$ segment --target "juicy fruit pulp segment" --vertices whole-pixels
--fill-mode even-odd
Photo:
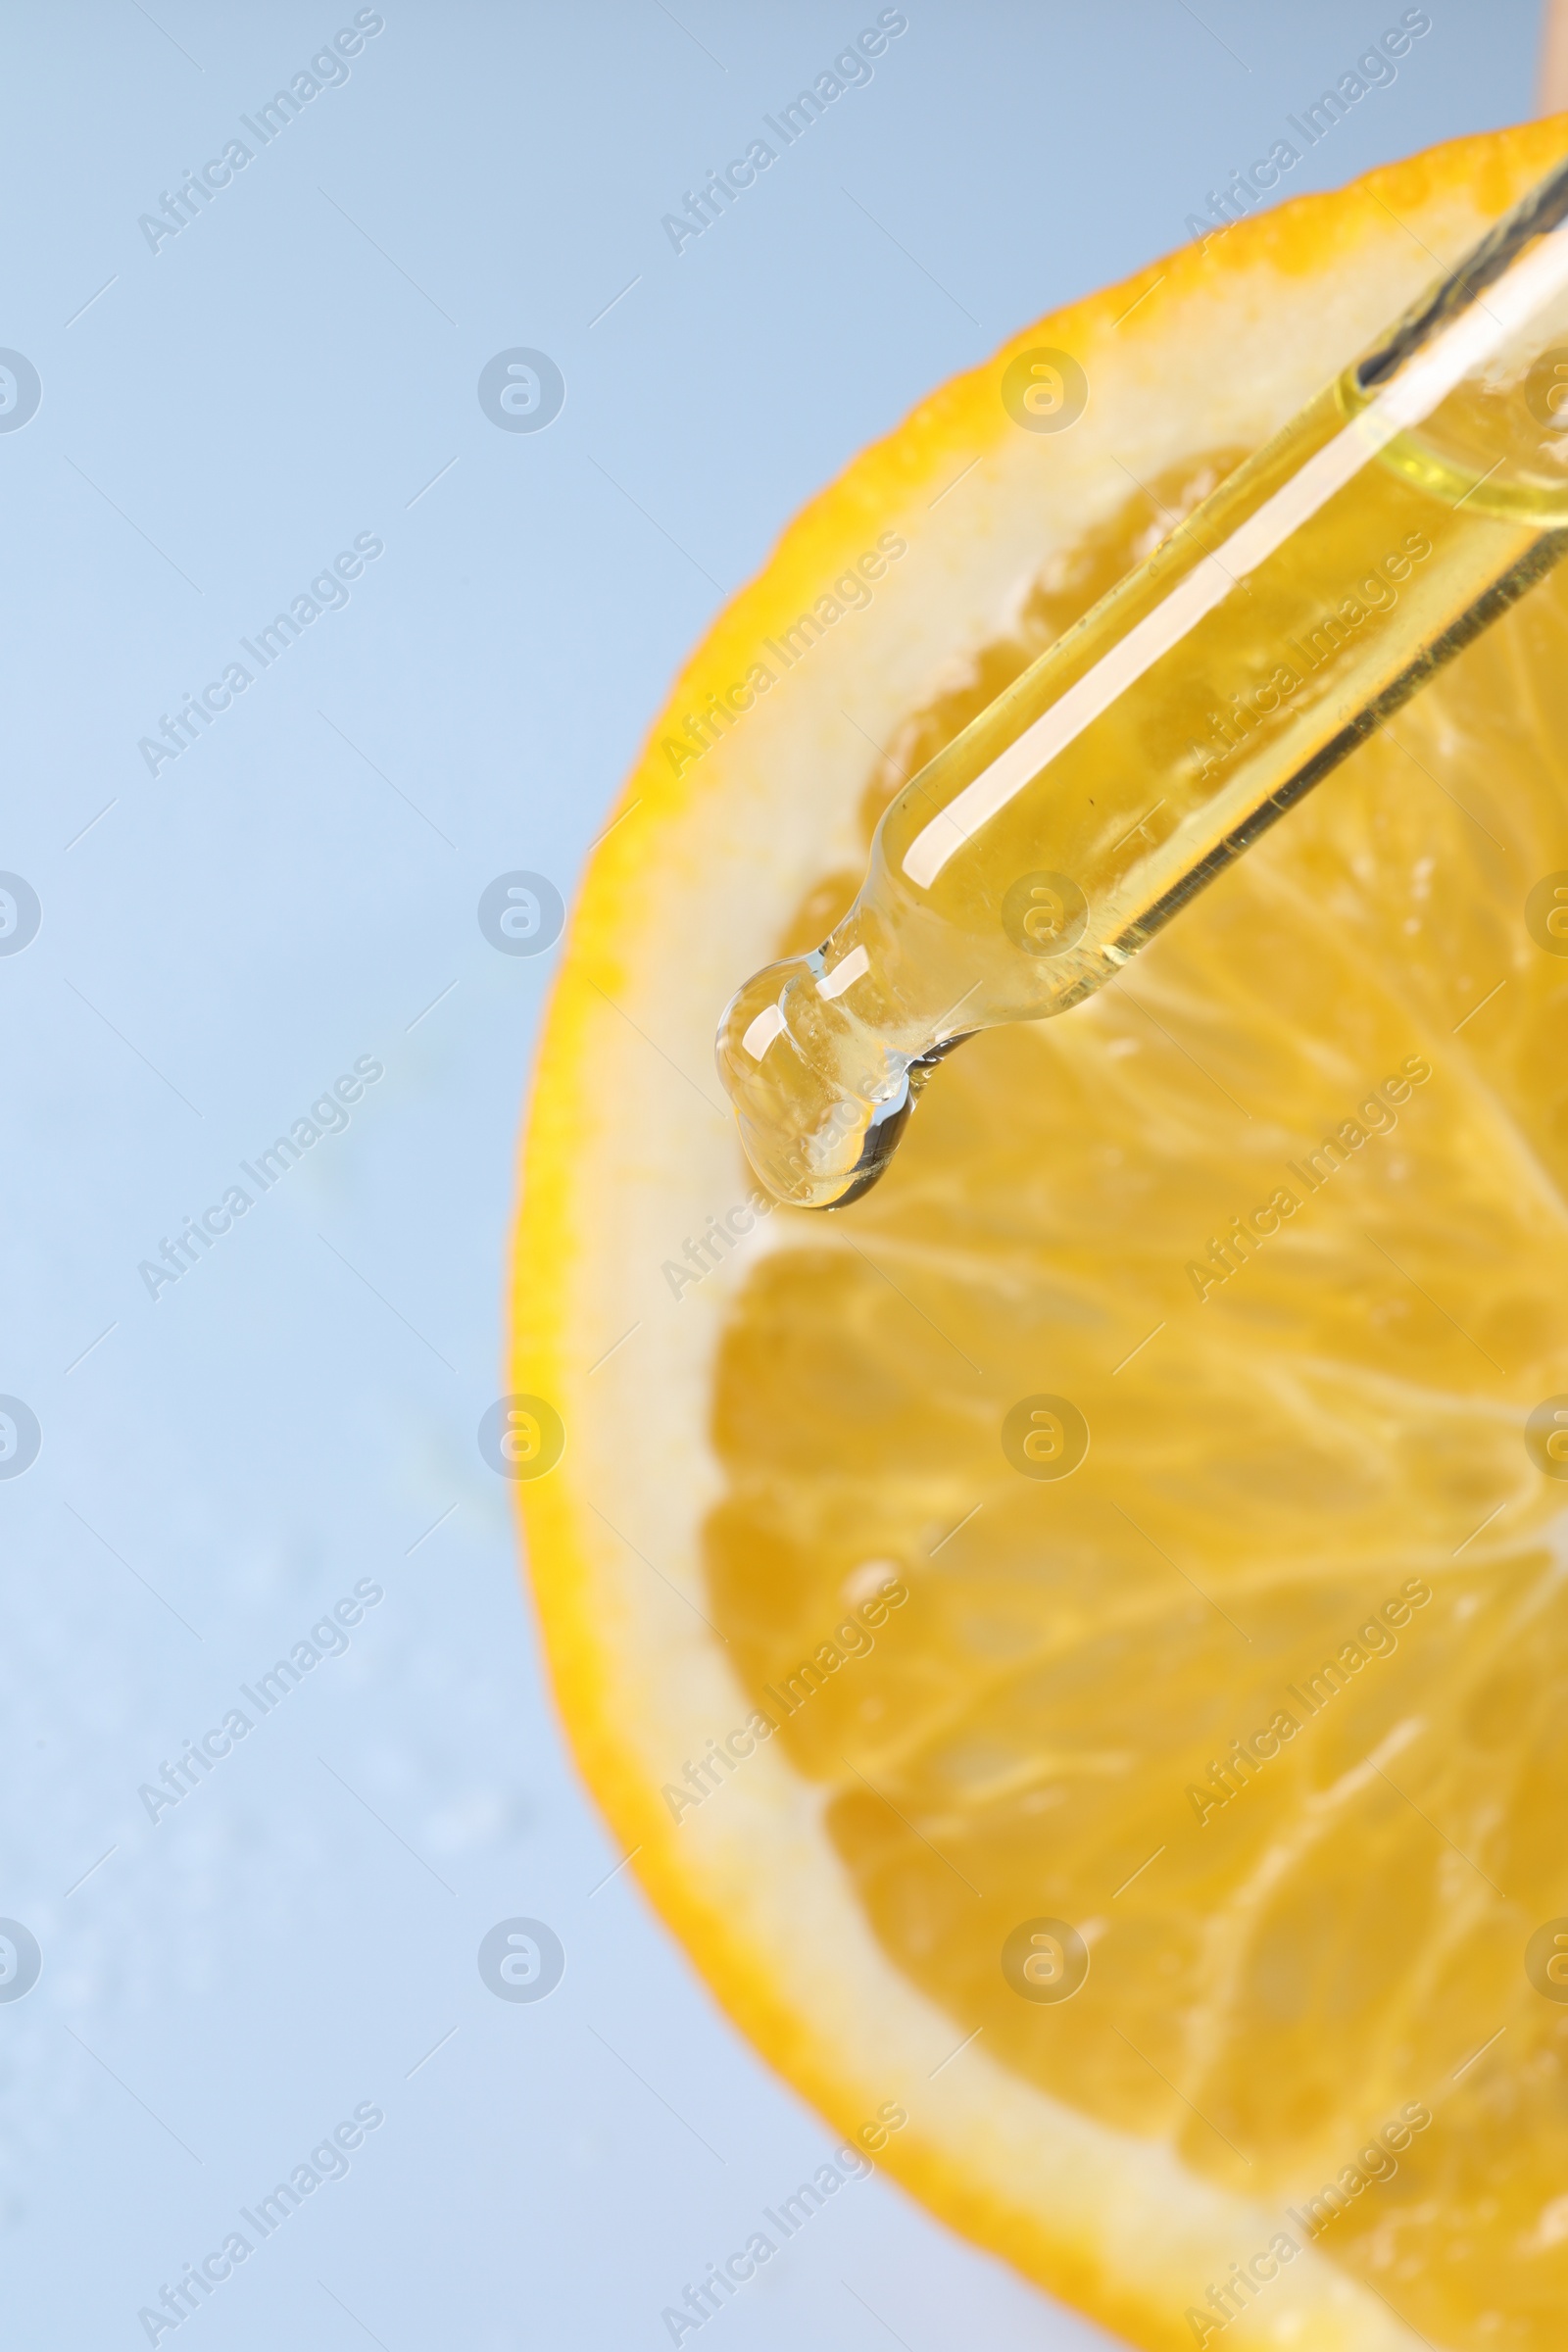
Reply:
[[[863,890],[819,954],[760,972],[733,1000],[719,1031],[718,1059],[753,1165],[777,1197],[812,1208],[848,1204],[883,1171],[930,1059],[980,1027],[1065,1010],[1103,984],[1169,918],[1552,564],[1568,545],[1568,437],[1540,396],[1554,334],[1568,332],[1568,231],[1549,233],[1568,203],[1567,167],[1502,222],[1476,258],[1493,252],[1495,281],[1472,299],[1470,263],[1386,343],[1314,402],[916,775],[882,820]],[[1523,324],[1505,338],[1509,297]],[[1474,360],[1476,332],[1495,345]]]

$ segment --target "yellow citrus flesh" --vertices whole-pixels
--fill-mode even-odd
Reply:
[[[1525,1973],[1528,1939],[1568,1908],[1563,1489],[1526,1451],[1525,1415],[1568,1386],[1568,967],[1526,928],[1526,892],[1568,862],[1568,589],[1548,580],[1081,1011],[972,1041],[934,1078],[893,1172],[864,1202],[832,1221],[776,1211],[693,1282],[687,1246],[750,1193],[707,1059],[714,1012],[738,978],[831,927],[887,794],[1410,295],[1562,151],[1562,123],[1467,141],[1264,219],[1046,322],[933,399],[807,513],[688,670],[590,875],[554,1006],[531,1122],[516,1272],[514,1386],[555,1401],[568,1430],[561,1468],[525,1491],[532,1566],[563,1708],[589,1777],[645,1885],[734,2016],[791,2080],[941,2215],[1148,2347],[1216,2340],[1233,2269],[1228,2335],[1241,2344],[1556,2348],[1568,2303],[1568,2013]],[[996,388],[1008,359],[1037,344],[1069,350],[1089,375],[1090,410],[1070,433],[1033,437],[1009,423]],[[1042,1394],[1071,1399],[1090,1429],[1088,1458],[1065,1480],[1020,1476],[1001,1438],[1009,1408]],[[1076,1929],[1091,1965],[1070,2000],[1021,1998],[1000,1958],[1014,1930],[1049,1918]],[[789,668],[765,650],[887,529],[907,552]],[[690,715],[763,662],[779,674],[699,760],[666,749]]]

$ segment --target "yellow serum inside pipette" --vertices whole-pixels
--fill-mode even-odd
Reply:
[[[1389,434],[1348,369],[914,777],[885,812],[857,903],[816,956],[758,975],[729,1008],[718,1054],[754,1165],[780,1197],[818,1206],[853,1199],[876,1171],[878,1119],[893,1142],[929,1060],[972,1029],[1063,1010],[1111,978],[1137,948],[1568,548],[1568,442],[1535,376],[1462,382],[1417,429]]]
[[[1348,378],[1324,395],[948,748],[886,812],[865,892],[845,927],[845,952],[859,946],[890,984],[888,1012],[945,1020],[944,968],[951,955],[963,1027],[1059,1009],[1099,985],[1178,905],[1329,767],[1414,688],[1490,596],[1513,596],[1562,552],[1557,534],[1568,521],[1568,482],[1495,482],[1504,463],[1494,453],[1486,474],[1407,435],[1366,464],[1160,656],[1135,672],[1102,711],[1050,758],[1049,770],[973,822],[960,805],[971,782],[994,772],[1039,713],[1061,704],[1200,567],[1218,561],[1274,481],[1291,482],[1362,407]],[[1446,416],[1444,445],[1462,438]]]

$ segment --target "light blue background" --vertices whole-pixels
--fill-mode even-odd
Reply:
[[[498,956],[475,925],[478,893],[505,868],[540,869],[567,896],[675,665],[803,501],[930,388],[1044,310],[1142,265],[1400,11],[1378,0],[1074,6],[909,0],[909,30],[717,226],[676,258],[659,220],[841,50],[874,6],[636,0],[573,7],[387,4],[385,31],[178,237],[152,254],[136,221],[307,62],[353,8],[103,2],[12,12],[0,44],[7,272],[0,335],[42,373],[39,414],[0,443],[6,723],[0,858],[40,893],[42,931],[0,969],[6,1113],[0,1149],[0,1383],[40,1416],[44,1450],[0,1495],[5,1836],[0,1903],[43,1943],[41,1983],[0,2015],[0,2208],[8,2339],[30,2347],[142,2344],[136,2313],[363,2100],[384,2107],[385,2126],[188,2324],[207,2347],[477,2351],[663,2344],[660,2313],[826,2152],[827,2132],[740,2042],[623,1874],[563,1753],[515,1571],[507,1492],[478,1458],[475,1424],[500,1388],[500,1304],[520,1104],[553,960]],[[731,2347],[1084,2346],[1102,2340],[873,2179],[847,2191],[712,2324]],[[1531,109],[1537,23],[1524,0],[1433,0],[1434,29],[1290,179],[1290,193]],[[354,1638],[157,1828],[135,1791],[362,1577],[386,1591]],[[386,1065],[353,1115],[155,1304],[136,1265],[363,1054]],[[387,552],[179,761],[148,775],[136,743],[362,531]],[[539,2007],[496,2001],[475,1973],[480,1936],[514,1912],[547,1919],[566,1945],[565,1982]],[[565,372],[565,411],[539,435],[496,431],[474,397],[483,362],[510,345],[541,346]]]

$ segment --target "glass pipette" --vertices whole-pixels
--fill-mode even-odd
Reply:
[[[976,1029],[1061,1012],[1084,1000],[1568,550],[1568,163],[1528,193],[1486,238],[906,784],[880,819],[860,894],[820,950],[760,971],[733,999],[718,1029],[717,1061],[755,1172],[778,1200],[816,1209],[848,1205],[881,1175],[934,1064]]]

